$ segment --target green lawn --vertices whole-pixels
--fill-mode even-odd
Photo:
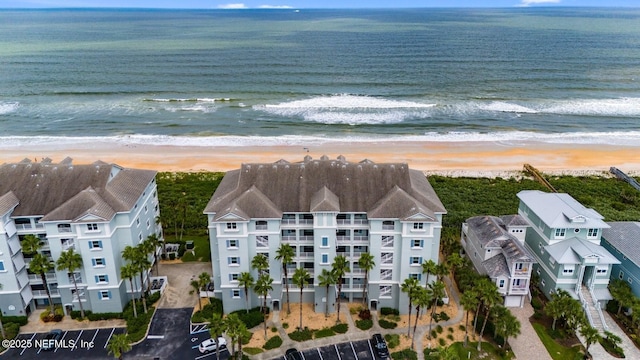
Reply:
[[[583,353],[581,352],[579,347],[573,347],[569,348],[557,343],[551,336],[547,331],[544,325],[537,323],[532,323],[533,327],[549,353],[551,357],[555,360],[568,360],[575,359],[575,360],[583,358]]]

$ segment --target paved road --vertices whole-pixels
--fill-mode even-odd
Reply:
[[[308,349],[301,351],[304,360],[382,360],[375,354],[369,340],[360,340],[328,345],[317,348]],[[287,360],[284,356],[272,359],[273,360]]]

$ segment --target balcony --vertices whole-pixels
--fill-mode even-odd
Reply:
[[[395,228],[396,227],[392,224],[388,225],[390,224],[383,224],[382,226],[382,230],[394,230]]]
[[[17,232],[18,231],[27,231],[40,230],[44,230],[44,224],[40,224],[39,223],[35,224],[35,226],[31,224],[15,224]]]
[[[77,284],[78,283],[82,283],[83,281],[82,276],[79,274],[75,274],[75,276],[73,276],[69,275],[68,278],[69,283],[72,284],[74,283],[74,277]]]
[[[386,248],[393,248],[394,246],[394,237],[392,236],[383,236],[382,239],[381,243],[381,247]]]
[[[392,265],[393,263],[393,254],[383,254],[381,257],[381,264],[388,265]]]
[[[352,224],[351,219],[337,219],[337,224],[340,225],[350,225]]]
[[[281,241],[284,242],[295,242],[296,240],[296,236],[281,236]]]
[[[522,269],[517,269],[514,271],[514,275],[521,276],[525,276],[529,274],[530,273],[528,268],[524,268]]]
[[[367,235],[354,235],[353,240],[355,242],[368,242],[369,240],[369,236]]]
[[[33,284],[42,284],[42,280],[41,275],[37,274],[28,274],[28,278],[30,283]],[[57,281],[57,277],[55,273],[46,273],[45,276],[47,282],[55,282]]]
[[[267,230],[268,228],[269,227],[265,224],[259,224],[261,225],[256,225],[256,230]]]
[[[47,298],[46,290],[32,290],[33,297],[36,298]],[[57,289],[51,289],[50,291],[50,295],[53,297],[59,297],[60,295],[59,290]]]
[[[366,219],[354,219],[353,222],[354,225],[368,225],[368,220]]]
[[[75,242],[73,241],[66,241],[68,242],[63,242],[61,245],[61,247],[63,251],[67,251],[71,249],[75,250]]]
[[[300,236],[299,237],[299,241],[312,241],[314,240],[314,236],[302,235]]]
[[[312,258],[314,257],[314,253],[312,252],[300,252],[298,256],[300,258]]]
[[[298,224],[303,225],[313,225],[314,220],[312,219],[300,219],[298,223]]]

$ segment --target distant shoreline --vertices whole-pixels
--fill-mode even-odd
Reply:
[[[504,177],[511,172],[521,171],[524,163],[529,163],[544,172],[555,173],[591,175],[607,173],[612,165],[630,174],[637,174],[640,170],[640,146],[573,144],[558,144],[528,141],[514,146],[497,142],[417,142],[413,141],[393,142],[327,142],[318,146],[282,145],[248,146],[203,146],[135,145],[106,141],[98,141],[74,144],[61,144],[53,141],[35,146],[17,146],[0,143],[0,163],[12,163],[27,159],[38,162],[48,157],[55,163],[71,156],[75,164],[90,163],[99,160],[133,168],[150,169],[161,171],[226,171],[239,168],[241,163],[269,163],[283,159],[290,162],[302,161],[306,155],[316,158],[326,155],[331,159],[343,154],[349,162],[358,162],[366,159],[381,163],[408,163],[411,168],[447,176],[471,176]]]

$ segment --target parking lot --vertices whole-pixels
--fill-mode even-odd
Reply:
[[[42,333],[20,334],[16,339],[29,341],[22,341],[23,347],[10,349],[2,355],[2,359],[75,359],[79,360],[88,359],[113,359],[113,356],[108,354],[106,347],[108,342],[113,335],[125,333],[125,328],[106,328],[104,329],[99,329],[68,331],[63,331],[60,346],[47,351],[37,347],[37,340],[43,339],[47,333]]]
[[[363,340],[359,341],[356,341],[337,344],[301,351],[302,356],[304,360],[377,360],[381,359],[374,353],[370,340]],[[287,360],[284,356],[272,360]]]

